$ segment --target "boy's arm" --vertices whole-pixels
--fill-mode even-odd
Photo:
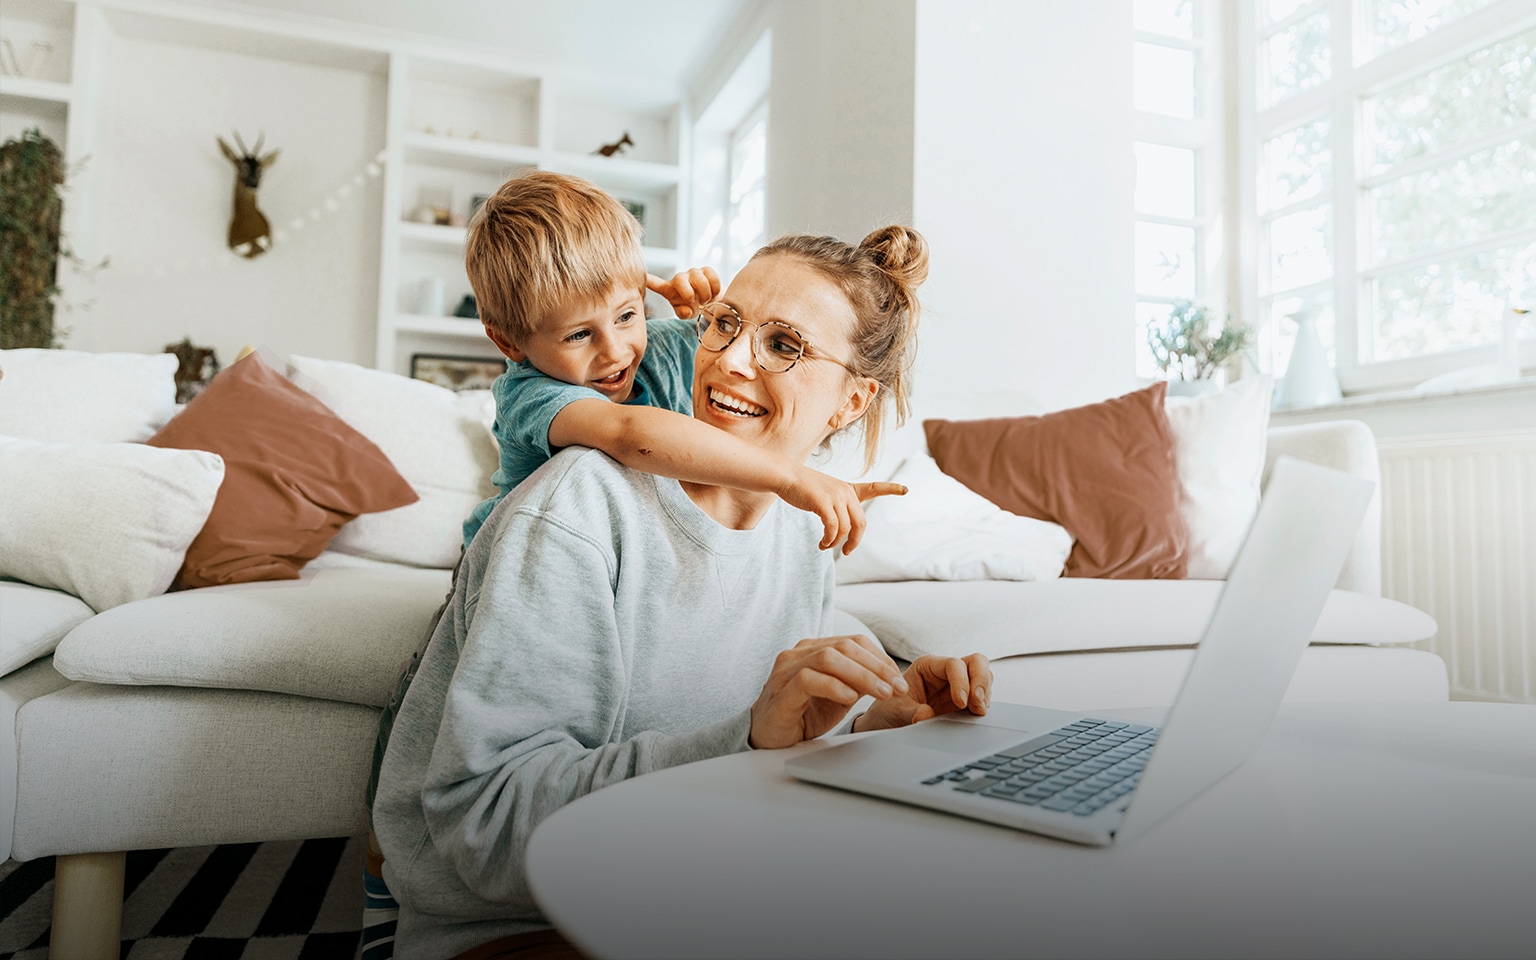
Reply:
[[[773,493],[795,507],[817,514],[825,526],[821,549],[842,545],[844,555],[853,552],[864,534],[865,520],[860,501],[882,495],[906,493],[906,487],[892,483],[847,483],[742,440],[679,413],[654,407],[621,405],[595,398],[568,402],[551,421],[548,436],[551,448],[579,445],[599,449],[627,467],[683,481]]]

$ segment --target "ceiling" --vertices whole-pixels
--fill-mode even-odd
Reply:
[[[270,11],[391,31],[403,31],[497,50],[543,68],[581,76],[615,75],[668,83],[685,82],[727,30],[747,0],[237,0],[197,0],[201,5],[235,9]]]

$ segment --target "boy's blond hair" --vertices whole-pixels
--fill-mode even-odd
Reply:
[[[552,313],[568,305],[595,301],[606,296],[614,283],[631,284],[643,294],[646,272],[642,254],[640,224],[614,198],[584,179],[538,170],[512,178],[482,205],[470,226],[466,246],[466,267],[482,321],[514,343],[524,343]]]

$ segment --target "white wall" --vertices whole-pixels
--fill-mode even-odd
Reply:
[[[922,294],[926,309],[917,377],[918,397],[971,391],[1023,391],[1042,409],[1056,409],[1103,399],[1135,388],[1133,345],[1133,228],[1134,174],[1130,4],[1097,0],[916,0],[915,222],[932,247],[931,276]]]
[[[214,140],[238,127],[249,146],[264,129],[267,149],[283,150],[262,181],[258,204],[276,230],[308,212],[353,175],[384,145],[385,79],[381,76],[113,35],[105,38],[101,73],[105,94],[95,151],[87,168],[99,206],[94,249],[112,260],[94,281],[95,304],[60,315],[60,324],[73,329],[65,345],[74,349],[155,352],[185,336],[215,349],[226,364],[245,343],[269,344],[277,350],[368,364],[372,362],[381,215],[381,183],[370,178],[333,213],[328,212],[259,259],[223,263],[235,172]]]
[[[769,238],[788,232],[826,233],[855,243],[877,225],[912,222],[913,98],[915,6],[913,0],[778,0],[772,6],[773,54],[770,102],[766,225]]]

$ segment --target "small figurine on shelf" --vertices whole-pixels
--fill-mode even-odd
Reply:
[[[472,292],[464,295],[457,307],[453,310],[453,315],[457,317],[471,319],[478,319],[479,316],[476,301]]]
[[[180,404],[187,403],[203,389],[222,368],[213,348],[194,345],[190,337],[185,337],[181,342],[166,345],[163,352],[175,355],[179,365],[174,375],[176,391],[175,401]]]
[[[593,154],[609,157],[622,154],[626,146],[632,147],[635,145],[627,129],[618,141],[600,146]]]

